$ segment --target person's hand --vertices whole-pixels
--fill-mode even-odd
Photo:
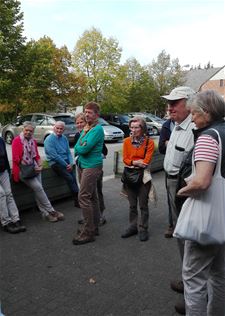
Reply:
[[[68,164],[66,167],[67,171],[71,172],[72,170],[72,165]]]
[[[41,172],[43,168],[42,165],[39,165],[34,167],[36,173],[40,173]]]
[[[148,165],[142,161],[144,160],[142,159],[138,160],[134,160],[133,162],[133,166],[136,166],[142,168],[144,168]]]

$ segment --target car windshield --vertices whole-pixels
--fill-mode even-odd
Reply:
[[[126,115],[122,115],[124,116],[121,116],[121,119],[122,123],[129,123],[130,117]]]
[[[98,118],[99,124],[102,126],[109,126],[110,124],[102,118]]]
[[[65,123],[67,125],[74,124],[74,119],[70,116],[57,116],[53,118],[57,121],[61,121]]]
[[[150,118],[152,120],[157,122],[162,123],[163,120],[159,117],[155,116],[157,115],[151,114],[146,114],[146,117]]]

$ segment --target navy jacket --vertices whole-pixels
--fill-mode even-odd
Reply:
[[[161,154],[165,154],[166,152],[166,147],[165,142],[169,140],[171,133],[173,129],[174,125],[173,121],[170,118],[163,123],[162,128],[160,132],[160,134],[158,146],[159,151]]]

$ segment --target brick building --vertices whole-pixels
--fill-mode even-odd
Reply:
[[[184,84],[190,87],[197,92],[206,90],[210,89],[214,89],[215,90],[225,99],[225,64],[224,66],[216,68],[200,69],[192,69],[186,72],[185,73]]]

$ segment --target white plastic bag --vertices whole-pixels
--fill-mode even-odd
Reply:
[[[180,213],[173,235],[175,237],[187,240],[195,241],[202,245],[217,244],[225,244],[225,179],[221,175],[221,141],[219,136],[220,153],[211,185],[207,190],[201,193],[195,198],[189,197],[185,202]]]

